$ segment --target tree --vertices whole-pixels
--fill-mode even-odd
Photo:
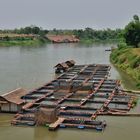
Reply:
[[[4,39],[6,41],[10,41],[10,40],[9,36],[5,36]]]
[[[24,29],[24,33],[27,34],[31,34],[32,32],[32,28],[30,27],[25,27]]]
[[[131,45],[137,48],[140,41],[140,24],[139,17],[136,15],[133,16],[133,21],[130,22],[125,28],[124,33],[124,37],[127,44],[127,45]]]
[[[40,30],[40,28],[35,26],[35,27],[32,28],[32,33],[35,34],[39,34]]]

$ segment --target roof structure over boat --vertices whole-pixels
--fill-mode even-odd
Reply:
[[[64,61],[63,63],[59,63],[55,66],[54,67],[54,68],[58,67],[62,66],[61,67],[65,68],[69,68],[69,67]]]
[[[76,62],[73,60],[69,60],[64,63],[70,63],[74,65]]]

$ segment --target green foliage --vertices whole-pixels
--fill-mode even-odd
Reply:
[[[5,36],[4,39],[6,41],[10,41],[10,38],[7,36]]]
[[[87,27],[89,28],[85,28],[84,30],[75,30],[73,31],[74,35],[76,35],[78,38],[83,39],[87,39],[96,41],[103,40],[101,41],[106,40],[119,40],[121,38],[121,34],[122,30],[118,29],[114,30],[109,29],[103,30],[95,30],[91,28]]]
[[[125,62],[126,61],[126,57],[125,56],[121,56],[123,57],[120,57],[119,62],[119,64],[121,64]]]
[[[74,35],[82,41],[90,43],[101,41],[117,41],[122,39],[122,30],[120,29],[113,30],[108,28],[109,29],[103,30],[96,30],[88,27],[84,29],[80,29],[68,30],[69,29],[63,30],[59,30],[54,28],[53,30],[44,30],[40,27],[35,26],[31,25],[32,26],[26,26],[28,27],[18,29],[10,30],[0,30],[0,33],[8,33],[25,34],[35,34],[40,36],[43,37],[47,34],[50,33],[48,34],[61,35]]]
[[[16,40],[4,41],[0,41],[0,46],[36,46],[41,45],[45,43],[46,43],[46,41],[41,39],[35,39],[33,40]]]
[[[132,103],[132,104],[134,108],[137,104],[138,100],[139,99],[135,98]]]
[[[138,77],[138,80],[140,80],[140,69],[139,69],[137,77]]]
[[[60,35],[64,34],[63,35],[67,34],[68,35],[74,35],[78,38],[83,42],[89,42],[87,43],[91,42],[106,41],[106,40],[108,41],[112,40],[110,41],[114,41],[118,40],[117,41],[122,39],[122,30],[120,29],[113,30],[109,29],[103,30],[96,30],[88,27],[84,29],[64,30],[60,30],[54,29],[48,32],[51,34]]]
[[[22,34],[34,34],[43,36],[47,34],[49,31],[48,30],[44,30],[40,27],[35,26],[31,25],[32,26],[26,26],[28,27],[18,29],[10,30],[0,30],[0,33],[9,33]]]
[[[132,21],[125,27],[124,34],[123,35],[127,44],[127,45],[131,45],[135,47],[138,47],[138,45],[140,41],[140,24],[139,17],[136,15],[134,15],[133,20],[134,21]]]
[[[135,21],[139,21],[139,19],[138,15],[134,15],[133,18]]]
[[[118,48],[113,51],[112,52],[110,56],[110,58],[111,62],[121,69],[122,70],[126,72],[126,73],[132,77],[137,84],[136,86],[140,89],[140,56],[138,52],[140,51],[140,48],[136,48],[124,47],[123,49],[123,47],[120,49]]]
[[[140,57],[136,57],[130,61],[130,66],[131,68],[135,68],[139,66],[140,64]]]
[[[118,49],[124,49],[128,47],[126,43],[124,42],[120,42],[118,45]]]
[[[136,84],[138,85],[136,85],[139,90],[140,88],[140,82],[138,83]]]

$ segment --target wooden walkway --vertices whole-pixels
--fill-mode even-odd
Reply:
[[[101,80],[99,84],[96,88],[95,91],[94,91],[85,98],[82,100],[81,101],[80,106],[81,106],[86,103],[88,99],[90,99],[96,92],[97,94],[97,92],[103,83],[105,79],[105,78]]]
[[[64,122],[65,118],[59,118],[57,121],[49,125],[49,130],[53,130],[57,129],[60,124]]]
[[[108,98],[106,102],[104,102],[104,103],[101,107],[101,108],[96,111],[91,117],[91,119],[96,119],[96,118],[99,113],[104,111],[104,108],[106,108],[112,100],[115,94],[115,89],[114,89]],[[117,81],[116,83],[118,87],[119,82]]]

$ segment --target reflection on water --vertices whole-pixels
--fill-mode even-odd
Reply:
[[[47,126],[46,128],[42,127],[36,127],[34,130],[34,140],[43,140],[48,139],[49,140],[53,140],[57,139],[58,135],[59,135],[58,132],[58,131],[50,133],[47,129]]]
[[[45,46],[35,47],[0,47],[0,94],[7,91],[14,89],[20,86],[27,89],[31,89],[39,86],[45,83],[54,77],[53,66],[58,63],[69,59],[73,59],[79,64],[91,63],[110,64],[109,58],[110,52],[105,52],[105,49],[109,49],[113,44],[98,44],[93,45],[75,44],[49,44]],[[14,115],[0,114],[0,140],[13,140],[17,139],[24,140],[66,140],[64,139],[70,140],[74,139],[79,140],[111,140],[111,139],[116,140],[125,140],[123,139],[132,140],[135,136],[135,140],[139,140],[140,118],[134,117],[135,118],[123,117],[101,117],[101,119],[107,120],[108,127],[106,129],[103,133],[98,133],[95,131],[85,130],[83,131],[75,129],[59,130],[55,132],[49,132],[46,127],[16,127],[10,126],[9,122]],[[120,78],[120,76],[116,70],[113,67],[111,70],[111,78]],[[135,110],[138,111],[140,106],[140,102]]]

